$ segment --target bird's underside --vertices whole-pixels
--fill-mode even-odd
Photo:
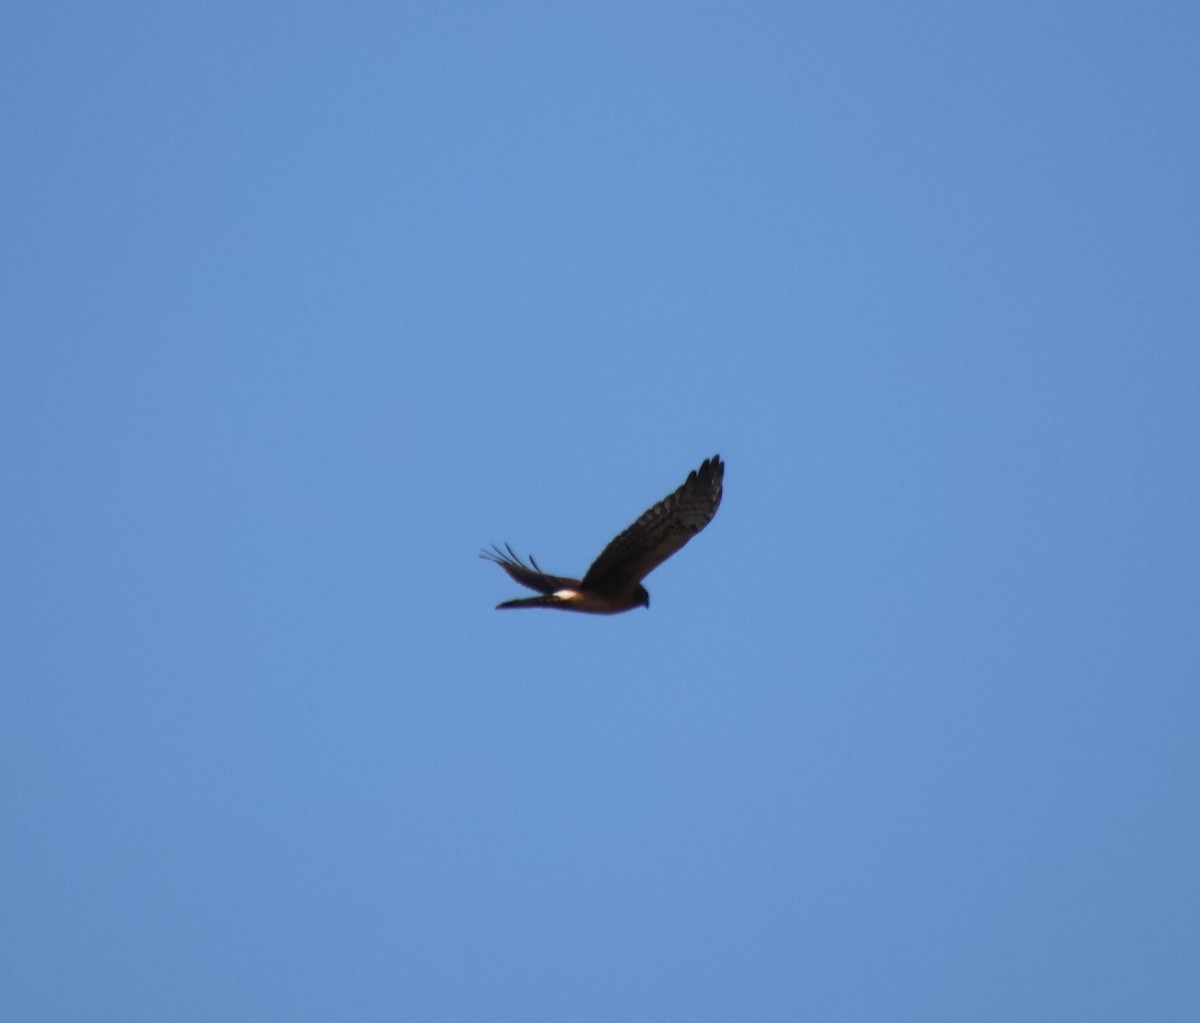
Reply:
[[[514,581],[537,592],[538,596],[505,601],[497,605],[498,609],[543,607],[597,614],[614,614],[642,606],[649,608],[649,595],[640,582],[647,574],[680,549],[713,518],[721,501],[724,466],[718,455],[704,461],[676,491],[652,507],[606,546],[581,580],[543,573],[532,556],[524,563],[506,543],[504,551],[494,545],[480,555],[502,567]]]

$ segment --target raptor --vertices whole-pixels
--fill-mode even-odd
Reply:
[[[524,563],[506,543],[504,551],[494,545],[480,556],[500,566],[516,582],[537,592],[539,596],[507,600],[497,605],[497,609],[520,608],[551,608],[597,614],[614,614],[649,605],[649,594],[641,582],[651,571],[676,552],[711,521],[721,503],[724,465],[719,456],[712,456],[691,472],[679,488],[650,508],[606,546],[581,579],[556,576],[543,572],[532,556]]]

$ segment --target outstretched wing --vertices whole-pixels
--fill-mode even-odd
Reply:
[[[513,580],[526,587],[546,595],[565,589],[577,589],[580,584],[579,580],[549,575],[541,571],[533,557],[529,557],[530,565],[526,565],[512,550],[509,545],[505,544],[506,551],[502,551],[494,545],[491,550],[483,550],[480,556],[502,567]]]
[[[721,502],[724,465],[718,456],[713,456],[689,474],[685,482],[673,493],[652,507],[612,541],[589,568],[581,583],[584,588],[600,591],[618,590],[638,582],[664,561],[680,549],[713,518]]]

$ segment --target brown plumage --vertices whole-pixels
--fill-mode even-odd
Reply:
[[[710,522],[721,503],[724,466],[719,456],[713,456],[692,472],[676,491],[653,506],[608,544],[581,580],[544,574],[531,555],[526,565],[506,543],[504,551],[495,546],[480,556],[497,564],[516,582],[538,592],[542,596],[504,601],[496,608],[547,607],[597,614],[619,613],[640,606],[649,607],[649,596],[640,580],[677,551]]]

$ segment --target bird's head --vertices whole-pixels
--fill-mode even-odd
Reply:
[[[648,591],[641,585],[639,585],[636,592],[636,602],[634,606],[641,606],[649,609],[650,603],[650,599]]]

